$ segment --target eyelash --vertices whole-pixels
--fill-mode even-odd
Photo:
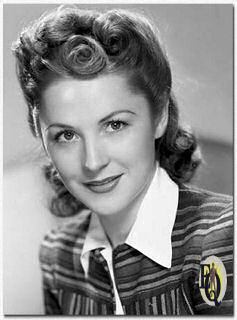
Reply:
[[[74,138],[75,136],[75,132],[71,130],[63,130],[59,132],[55,135],[54,140],[57,142],[71,142],[74,140],[72,139],[73,140],[68,140],[66,139],[62,141],[60,141],[60,137],[61,139],[65,133],[66,134],[68,133],[73,135]]]
[[[70,130],[62,130],[55,135],[54,140],[54,141],[58,142],[69,143],[74,141],[74,139],[73,139],[76,135],[74,131]],[[118,124],[123,127],[121,128],[120,126],[118,129],[114,129],[107,131],[111,133],[115,132],[120,131],[125,127],[128,126],[128,123],[119,119],[113,119],[105,123],[105,129],[107,130],[109,127],[112,128],[111,126],[115,124]],[[60,138],[64,137],[62,136],[69,133],[74,137],[72,139],[68,140],[67,139],[60,141]]]
[[[110,127],[111,129],[111,125],[116,124],[118,124],[122,126],[122,128],[117,129],[113,129],[110,131],[108,132],[114,132],[121,131],[124,127],[128,126],[128,123],[119,119],[113,119],[109,121],[105,124],[106,129]]]

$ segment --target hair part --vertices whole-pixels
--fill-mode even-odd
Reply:
[[[164,108],[168,107],[168,121],[166,130],[163,136],[156,141],[156,154],[161,166],[166,169],[171,178],[177,183],[188,182],[194,174],[201,160],[196,139],[190,131],[181,127],[179,123],[178,107],[172,92],[172,79],[170,65],[158,38],[158,30],[146,18],[141,15],[122,10],[110,10],[104,13],[93,11],[81,10],[75,7],[61,7],[44,15],[23,31],[13,48],[17,63],[17,74],[28,108],[28,120],[33,136],[40,137],[40,131],[39,116],[42,90],[55,78],[64,77],[70,77],[81,80],[93,78],[106,74],[115,73],[126,75],[130,89],[136,93],[142,93],[148,99],[153,115],[159,119],[163,113]],[[51,211],[58,216],[66,216],[76,214],[83,206],[78,200],[73,197],[65,187],[52,163],[44,168],[46,179],[52,184],[57,196],[52,200]]]

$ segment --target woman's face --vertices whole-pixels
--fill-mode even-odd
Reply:
[[[74,196],[92,210],[102,215],[111,215],[127,209],[141,197],[150,182],[155,170],[155,157],[154,140],[162,135],[164,130],[164,126],[161,121],[156,125],[146,98],[142,95],[132,93],[127,84],[126,78],[119,75],[106,75],[90,80],[80,80],[69,78],[52,82],[43,92],[40,119],[43,139],[47,152],[60,175],[65,185]]]

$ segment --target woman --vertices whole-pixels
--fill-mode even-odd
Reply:
[[[172,93],[172,80],[170,67],[166,56],[160,44],[155,28],[143,16],[120,10],[113,10],[103,13],[62,7],[40,18],[40,19],[22,32],[14,48],[17,60],[18,76],[29,110],[29,122],[34,136],[40,137],[51,164],[45,168],[46,177],[52,183],[57,195],[52,204],[52,212],[63,217],[78,214],[78,218],[48,233],[41,246],[40,255],[43,277],[46,314],[99,315],[123,314],[127,315],[186,314],[232,314],[232,214],[231,197],[189,187],[184,184],[190,180],[200,162],[200,158],[195,137],[179,125],[177,104]],[[227,287],[224,293],[224,280],[220,280],[219,290],[212,299],[207,274],[202,275],[202,262],[212,254],[221,260],[227,272]],[[207,301],[203,297],[201,285],[205,285]]]

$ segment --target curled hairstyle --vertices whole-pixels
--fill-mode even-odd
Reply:
[[[165,109],[168,108],[168,123],[164,135],[155,142],[157,160],[175,182],[179,184],[190,180],[200,162],[200,157],[194,135],[180,126],[177,104],[172,91],[172,79],[170,65],[158,38],[158,31],[146,18],[141,15],[122,10],[111,10],[104,13],[81,10],[75,7],[60,7],[57,9],[44,15],[23,31],[14,45],[13,49],[17,62],[17,75],[28,106],[28,119],[32,133],[36,136],[41,136],[39,121],[40,102],[42,90],[55,78],[67,76],[82,80],[96,77],[103,74],[115,73],[126,75],[130,89],[134,92],[142,92],[148,100],[154,117],[161,117]],[[51,211],[58,216],[68,216],[76,213],[84,206],[71,195],[63,184],[53,164],[45,166],[45,176],[50,181],[56,192],[56,196],[52,201]]]

